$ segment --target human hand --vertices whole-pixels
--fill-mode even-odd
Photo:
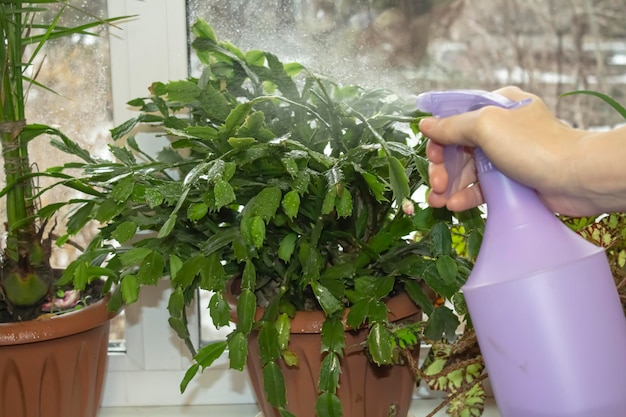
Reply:
[[[582,205],[577,193],[576,174],[570,168],[571,156],[583,132],[570,128],[556,118],[540,98],[514,87],[508,87],[494,92],[515,101],[531,98],[530,104],[514,109],[505,109],[494,106],[484,107],[478,110],[444,118],[425,118],[420,123],[420,131],[430,139],[427,148],[427,156],[430,161],[429,170],[431,190],[428,196],[428,203],[434,207],[446,206],[453,211],[461,211],[482,204],[484,200],[477,178],[473,157],[473,148],[479,146],[495,166],[506,175],[515,180],[537,190],[544,203],[555,212],[571,215],[582,215],[597,209]],[[464,163],[459,182],[460,188],[446,195],[449,179],[443,161],[443,147],[452,144],[463,146],[465,151]]]

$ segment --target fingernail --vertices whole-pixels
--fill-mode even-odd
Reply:
[[[432,126],[435,122],[435,118],[433,117],[426,117],[422,119],[418,122],[418,127],[420,131],[426,130],[432,127]]]

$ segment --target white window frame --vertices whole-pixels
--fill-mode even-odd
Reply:
[[[110,353],[102,406],[161,406],[184,405],[238,404],[255,402],[245,373],[229,370],[224,360],[194,378],[184,394],[180,393],[179,385],[191,362],[187,349],[169,326],[167,320],[168,283],[164,280],[158,287],[142,287],[140,300],[125,309],[125,323],[126,353]],[[108,16],[135,15],[133,19],[124,23],[121,31],[112,31],[110,39],[113,122],[117,125],[136,115],[126,104],[131,99],[148,95],[148,88],[152,82],[182,79],[188,77],[188,59],[186,2],[181,0],[108,0]],[[196,311],[191,314],[189,327],[197,345],[199,339],[199,319]]]

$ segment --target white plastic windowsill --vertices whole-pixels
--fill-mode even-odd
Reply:
[[[258,407],[253,404],[242,404],[238,405],[225,405],[191,406],[155,407],[103,407],[100,412],[98,417],[204,417],[209,416],[232,417],[257,417],[259,413]],[[413,401],[409,417],[422,417],[427,415],[439,404],[439,400],[435,399],[417,399]],[[488,401],[482,417],[498,417],[500,416],[493,401]],[[441,411],[435,416],[440,417],[446,416],[445,411]]]

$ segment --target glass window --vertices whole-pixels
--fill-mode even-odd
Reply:
[[[104,26],[91,31],[99,36],[79,35],[57,39],[47,42],[43,51],[39,53],[30,71],[38,83],[53,91],[49,91],[36,85],[31,85],[28,91],[27,120],[31,123],[42,123],[56,127],[88,149],[92,154],[104,156],[107,152],[106,146],[102,146],[108,139],[108,131],[112,126],[110,65],[109,58],[108,29]],[[86,3],[80,0],[72,0],[67,2],[72,6],[80,6],[81,11],[73,7],[66,7],[58,25],[74,26],[94,19],[91,16],[106,17],[106,0],[98,0]],[[42,137],[30,143],[31,163],[36,165],[35,169],[42,171],[53,165],[69,162],[70,157],[45,143],[47,137]],[[69,199],[75,192],[69,189],[57,188],[54,193],[43,194],[41,205],[46,205],[54,200]],[[54,262],[59,267],[66,265],[73,255],[74,251],[71,247],[63,251],[57,250]],[[94,233],[94,229],[87,229],[73,240],[76,245],[84,246]],[[59,5],[51,5],[48,12],[38,14],[36,17],[50,21],[59,10]],[[43,188],[51,181],[41,178],[38,185]],[[57,230],[56,234],[63,234]]]
[[[274,53],[283,61],[299,61],[318,73],[332,76],[343,82],[390,89],[400,94],[415,94],[428,89],[451,88],[477,88],[490,90],[512,83],[540,95],[564,119],[581,126],[616,123],[620,118],[605,105],[592,97],[578,96],[558,99],[561,93],[577,89],[596,89],[623,99],[624,69],[626,62],[626,33],[620,18],[626,14],[626,3],[620,0],[560,0],[538,1],[516,0],[488,0],[477,2],[458,0],[435,1],[369,0],[350,0],[338,2],[330,0],[281,0],[260,3],[241,0],[189,0],[189,21],[201,16],[212,25],[221,39],[230,41],[242,49],[263,49]]]

